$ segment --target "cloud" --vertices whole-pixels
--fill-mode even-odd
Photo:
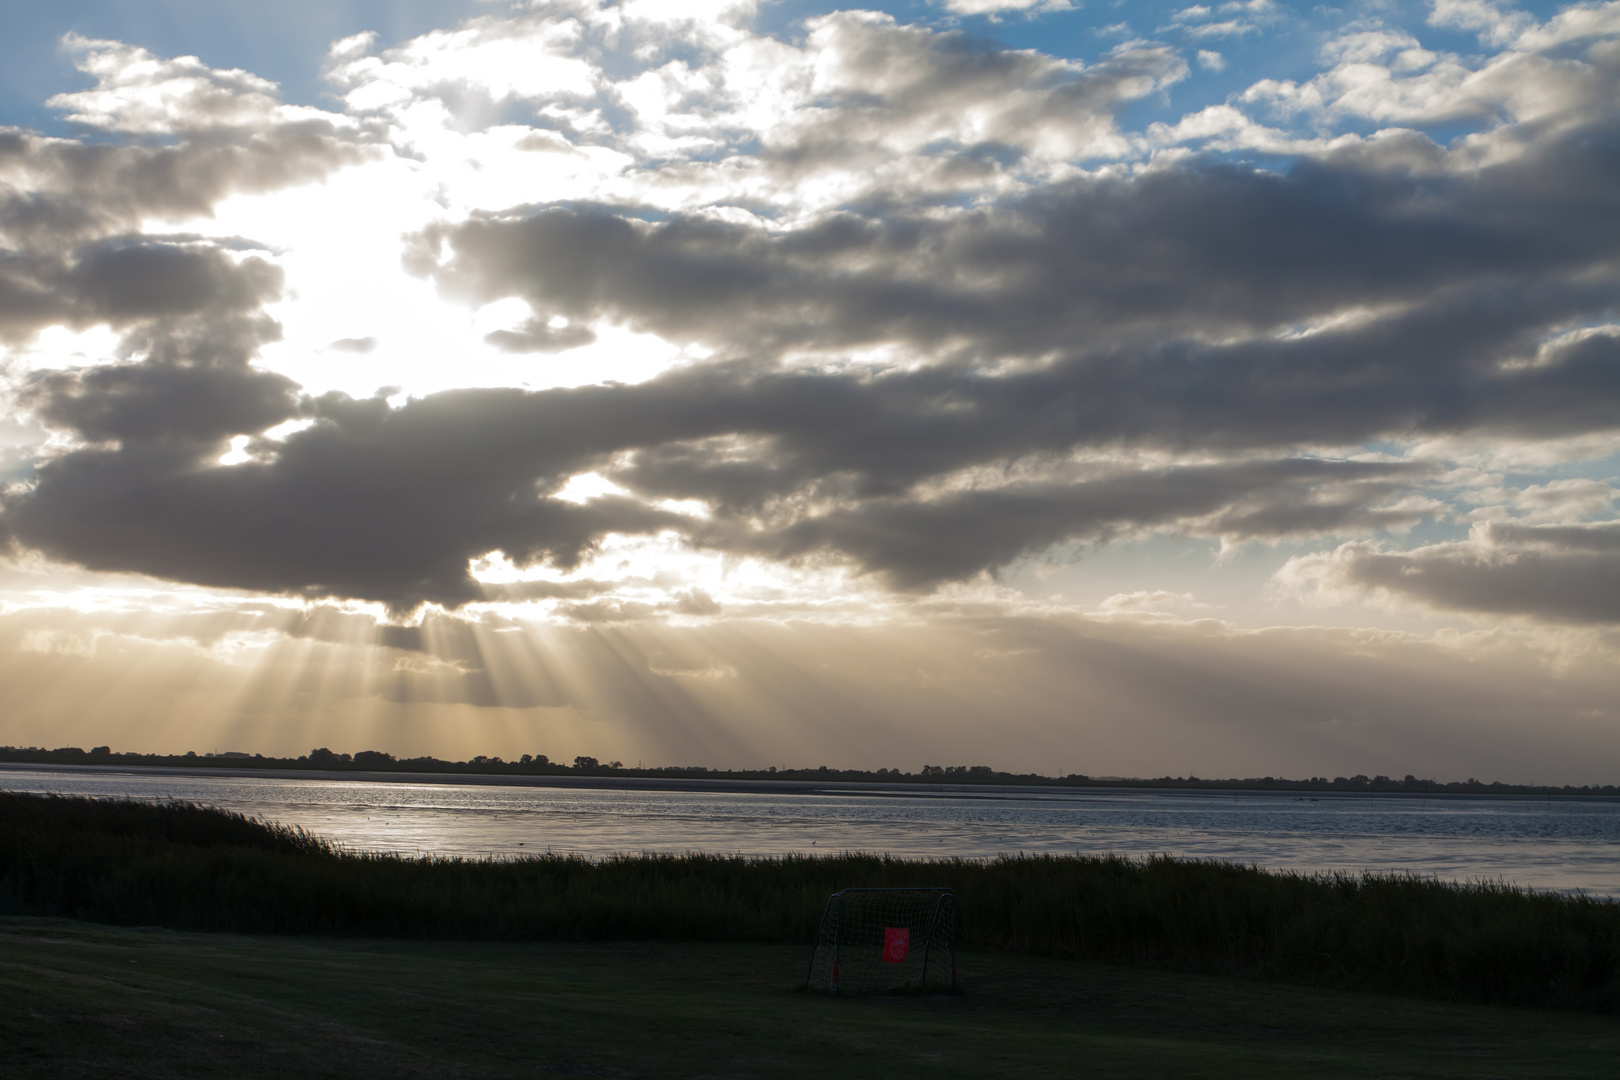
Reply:
[[[1382,29],[1352,31],[1330,39],[1320,47],[1319,54],[1324,60],[1336,63],[1365,63],[1382,59],[1392,54],[1404,53],[1421,47],[1418,39],[1403,31]]]
[[[278,100],[275,84],[240,69],[212,70],[195,57],[161,59],[140,48],[114,41],[92,40],[70,32],[62,40],[62,50],[75,57],[74,65],[97,81],[93,89],[55,95],[48,104],[67,113],[67,119],[79,124],[124,134],[192,134],[211,129],[239,130],[265,128],[299,118],[314,117],[329,121],[331,117],[315,110],[287,107]]]
[[[161,426],[168,415],[181,429],[218,427],[220,422],[157,406],[154,394],[174,392],[193,409],[208,410],[216,392],[227,410],[241,397],[219,380],[246,386],[257,378],[242,369],[259,346],[278,337],[280,328],[260,310],[282,296],[283,272],[270,253],[249,239],[142,232],[153,223],[206,217],[228,194],[264,192],[316,180],[372,157],[371,138],[341,116],[279,104],[273,86],[244,73],[211,71],[192,58],[163,62],[137,48],[69,36],[65,42],[80,68],[97,79],[93,89],[51,99],[77,122],[100,130],[96,139],[77,141],[0,129],[0,344],[26,345],[47,327],[108,327],[123,334],[120,356],[145,356],[164,391],[139,389],[137,369],[125,364],[101,373],[68,371],[42,372],[19,388],[19,399],[54,425],[78,428],[86,438],[114,437],[126,422]],[[253,424],[269,413],[251,410],[222,423]],[[158,410],[144,420],[132,418],[143,400]],[[185,392],[175,380],[192,380]]]
[[[964,35],[899,25],[889,16],[850,12],[813,20],[806,49],[815,64],[811,93],[815,108],[799,110],[763,133],[766,162],[850,165],[880,148],[887,155],[909,153],[944,142],[965,148],[994,147],[1051,158],[1072,159],[1090,157],[1119,144],[1112,114],[1123,105],[1186,78],[1186,62],[1163,46],[1139,43],[1122,46],[1090,67],[1028,51],[987,49]]]
[[[568,324],[566,320],[555,317],[543,321],[537,318],[526,320],[518,330],[498,330],[487,334],[484,340],[504,352],[517,353],[535,352],[540,353],[555,353],[590,344],[596,340],[596,334],[587,326]]]
[[[1620,491],[1608,483],[1589,479],[1564,479],[1512,489],[1497,487],[1472,491],[1468,497],[1484,505],[1462,516],[1462,520],[1504,520],[1512,518],[1521,522],[1542,523],[1577,523],[1609,512]]]
[[[104,133],[96,140],[59,139],[15,129],[0,129],[0,238],[52,250],[80,238],[131,232],[145,219],[171,220],[206,215],[215,202],[230,192],[265,192],[322,178],[337,169],[374,158],[377,136],[340,114],[279,104],[273,85],[240,71],[212,71],[191,58],[164,62],[139,49],[112,42],[91,41],[71,36],[65,40],[79,67],[98,81],[92,90],[53,97],[52,105],[69,111],[69,118]]]
[[[151,422],[186,400],[158,379],[163,368],[135,364],[82,391],[47,386],[41,411],[90,440],[123,439],[117,448],[85,447],[39,463],[35,485],[7,499],[4,521],[15,538],[58,559],[209,585],[374,599],[404,610],[426,600],[455,606],[484,596],[467,571],[469,561],[497,549],[519,564],[540,560],[571,568],[606,535],[673,531],[702,546],[787,559],[828,552],[909,590],[973,576],[1058,543],[1172,525],[1239,539],[1408,524],[1426,511],[1388,505],[1413,466],[1296,460],[1036,476],[1030,482],[928,495],[917,484],[991,459],[1062,450],[1076,433],[1041,419],[1014,401],[973,401],[996,380],[935,383],[928,372],[895,381],[886,394],[868,395],[859,380],[837,375],[676,372],[642,385],[531,393],[507,390],[449,392],[394,408],[331,394],[301,406],[318,421],[277,444],[247,443],[252,461],[227,467],[208,464],[232,429],[271,425],[292,410],[287,385],[278,375],[243,373],[239,409],[209,408],[196,421]],[[593,467],[636,492],[578,503],[560,497],[566,480]],[[740,461],[724,452],[724,440],[769,433],[769,451]],[[715,505],[713,518],[694,518],[650,505],[660,499],[695,499]],[[939,415],[943,393],[965,396],[958,416]],[[203,376],[188,368],[180,385],[194,386]]]
[[[1542,622],[1602,625],[1620,624],[1620,521],[1575,525],[1525,525],[1510,521],[1476,524],[1467,540],[1435,544],[1395,553],[1365,541],[1349,542],[1332,551],[1292,559],[1277,573],[1278,584],[1288,590],[1323,599],[1370,597],[1415,604],[1437,610],[1528,617]]]
[[[1499,46],[1509,44],[1534,22],[1528,12],[1504,10],[1504,5],[1483,0],[1434,0],[1428,21],[1429,25],[1476,31],[1482,43]]]
[[[417,96],[480,93],[491,103],[513,98],[589,97],[597,90],[597,76],[589,60],[577,54],[583,27],[570,13],[560,18],[545,16],[512,19],[474,18],[455,30],[431,31],[380,57],[367,55],[371,35],[342,41],[334,50],[333,81],[351,87],[344,98],[351,109],[361,112],[386,109]]]
[[[93,145],[15,137],[38,197],[14,199],[16,243],[0,266],[0,319],[19,342],[48,324],[112,326],[123,335],[118,359],[82,368],[42,367],[19,384],[18,399],[56,438],[0,512],[11,542],[66,562],[221,587],[451,607],[493,598],[468,565],[495,551],[517,565],[574,570],[613,536],[671,536],[697,550],[805,565],[826,559],[907,592],[970,580],[1046,553],[1156,531],[1243,541],[1370,534],[1447,516],[1436,469],[1382,443],[1445,438],[1547,440],[1620,431],[1620,338],[1607,323],[1617,301],[1615,115],[1593,104],[1615,65],[1586,25],[1556,31],[1579,45],[1548,102],[1501,118],[1502,155],[1404,130],[1326,142],[1276,168],[1184,155],[1082,173],[1090,154],[1141,150],[1115,128],[1116,109],[1185,76],[1186,62],[1161,46],[1129,42],[1091,64],[1016,51],[858,11],[811,19],[797,43],[764,39],[736,26],[659,21],[582,5],[509,19],[483,17],[373,57],[370,39],[339,43],[332,69],[367,122],[285,107],[263,80],[98,42],[78,45],[98,87],[59,102],[114,136],[121,168],[163,151],[197,214],[225,193],[341,167],[381,139],[430,161],[538,138],[577,154],[607,149],[627,162],[611,190],[643,196],[479,206],[433,193],[436,221],[408,235],[405,267],[472,307],[517,297],[529,317],[463,346],[486,353],[549,353],[559,369],[604,343],[647,334],[680,349],[681,365],[632,385],[451,390],[395,402],[300,386],[261,361],[281,330],[265,311],[293,294],[277,256],[247,244],[134,231],[169,204],[86,200],[88,217],[61,200],[95,170],[70,164]],[[1404,36],[1359,31],[1329,44],[1327,60],[1344,70],[1412,52]],[[916,165],[972,161],[1010,182],[943,199]],[[606,592],[565,597],[585,619],[645,614]],[[281,140],[304,168],[249,180],[248,162]],[[567,487],[586,472],[617,488],[582,502]],[[1506,65],[1551,63],[1523,50],[1473,73],[1497,79]],[[830,173],[858,181],[861,198],[815,191]],[[195,181],[186,172],[219,146],[236,152]],[[1188,25],[1260,10],[1184,12]],[[451,337],[439,369],[464,360]],[[369,337],[328,345],[362,354]]]
[[[1100,611],[1106,613],[1134,613],[1161,614],[1171,609],[1192,610],[1211,610],[1211,605],[1197,601],[1191,592],[1178,593],[1165,590],[1138,590],[1128,593],[1114,594],[1103,600],[1099,607]]]
[[[1201,4],[1193,5],[1173,13],[1168,23],[1158,29],[1160,33],[1177,33],[1196,40],[1218,37],[1240,37],[1260,32],[1263,24],[1275,22],[1278,16],[1275,5],[1266,0],[1259,3],[1248,2],[1224,3],[1215,8]]]
[[[557,581],[537,580],[493,583],[487,582],[480,583],[484,599],[495,601],[515,601],[520,602],[539,599],[579,599],[595,597],[612,591],[618,586],[613,582],[587,580]]]
[[[208,466],[217,450],[129,442],[115,450],[86,447],[41,463],[35,488],[8,501],[5,519],[14,536],[50,555],[97,569],[124,569],[201,584],[305,595],[367,597],[407,609],[425,600],[457,605],[483,596],[467,569],[469,559],[498,548],[522,562],[545,556],[569,566],[603,533],[651,531],[678,517],[624,499],[602,498],[582,506],[540,496],[534,489],[548,472],[558,485],[590,451],[589,445],[573,447],[521,427],[535,415],[521,407],[521,393],[490,391],[441,395],[393,413],[382,400],[359,402],[335,396],[309,405],[321,422],[289,437],[279,448],[253,447],[264,456],[236,466]],[[223,412],[208,435],[235,426]],[[496,465],[490,455],[509,456],[507,465]]]
[[[1067,0],[946,0],[947,10],[959,15],[998,15],[1004,12],[1012,12],[1030,14],[1051,11],[1071,10],[1076,5]]]
[[[1062,543],[1106,541],[1141,530],[1165,527],[1241,540],[1338,531],[1357,531],[1410,522],[1419,516],[1404,508],[1383,512],[1375,504],[1388,498],[1394,472],[1340,463],[1289,461],[1240,465],[1135,471],[1079,483],[1017,486],[947,495],[936,499],[878,498],[795,521],[784,528],[731,540],[757,553],[785,559],[823,550],[852,556],[863,570],[882,573],[896,588],[925,589],[997,568]]]
[[[241,257],[217,244],[198,239],[150,237],[124,235],[89,241],[69,251],[13,250],[9,259],[0,259],[0,339],[25,341],[49,324],[82,327],[101,325],[123,330],[141,322],[166,323],[238,317],[279,296],[282,277],[279,269],[259,256]]]
[[[560,206],[493,214],[429,228],[414,241],[408,261],[451,296],[479,304],[514,295],[530,303],[536,321],[566,318],[569,326],[607,322],[753,359],[838,356],[842,350],[888,346],[943,363],[1031,362],[1045,366],[976,386],[1011,409],[1024,387],[1071,395],[1078,439],[1261,445],[1356,442],[1383,434],[1486,428],[1543,434],[1612,428],[1613,335],[1555,336],[1572,322],[1602,319],[1617,295],[1609,212],[1620,177],[1592,137],[1604,126],[1549,143],[1535,157],[1453,175],[1432,143],[1395,140],[1301,162],[1282,176],[1209,163],[1159,169],[1135,177],[1075,181],[960,215],[830,215],[794,228],[771,229],[684,215],[648,223],[604,207]],[[871,382],[874,397],[897,382]],[[1413,168],[1409,153],[1431,155]]]
[[[503,348],[563,348],[604,322],[719,349],[717,358],[633,386],[441,392],[397,408],[336,394],[299,398],[285,378],[246,366],[252,340],[237,345],[228,369],[192,350],[87,372],[43,372],[28,393],[37,416],[91,444],[38,463],[34,486],[7,497],[3,518],[14,539],[63,560],[213,585],[380,600],[402,610],[424,601],[458,605],[483,596],[466,567],[487,552],[572,568],[608,535],[671,532],[702,548],[787,560],[832,556],[907,591],[973,578],[1052,548],[1159,529],[1241,540],[1398,529],[1443,511],[1419,495],[1426,467],[1319,460],[1373,439],[1478,432],[1535,440],[1620,427],[1620,338],[1606,331],[1554,332],[1609,309],[1617,296],[1612,267],[1613,164],[1584,133],[1525,160],[1458,174],[1406,168],[1396,148],[1324,156],[1280,175],[1199,162],[1123,178],[1084,179],[959,215],[838,215],[778,229],[679,215],[648,223],[606,207],[566,206],[478,216],[429,228],[411,243],[409,264],[473,304],[519,295],[535,315]],[[316,424],[279,442],[248,439],[244,464],[214,467],[221,439],[257,433],[298,415]],[[594,470],[629,493],[579,504],[557,496],[570,477]],[[845,349],[894,344],[925,364],[821,364]],[[270,292],[231,292],[224,274],[215,306],[243,314]],[[713,511],[706,519],[660,508],[664,500],[693,500]],[[188,395],[216,395],[218,407],[177,410]]]
[[[801,40],[789,42],[754,34],[728,22],[653,19],[658,7],[627,9],[584,4],[506,19],[482,18],[372,57],[369,40],[344,45],[332,69],[351,109],[390,125],[394,140],[422,152],[441,143],[444,125],[495,134],[514,113],[532,116],[533,128],[515,141],[524,146],[568,151],[579,171],[577,195],[597,198],[651,195],[678,203],[837,205],[865,197],[891,199],[896,192],[941,194],[1005,186],[1016,174],[1049,172],[1076,158],[1111,156],[1127,146],[1113,119],[1119,109],[1186,77],[1187,65],[1172,49],[1153,43],[1127,43],[1090,65],[1023,50],[990,47],[966,34],[903,24],[877,11],[843,11],[805,19]]]
[[[20,397],[42,423],[71,430],[88,443],[116,442],[132,456],[160,447],[183,454],[208,452],[233,435],[262,431],[297,415],[296,384],[282,375],[251,369],[241,357],[228,354],[245,343],[226,343],[224,356],[212,355],[208,347],[218,342],[203,342],[201,348],[185,350],[182,355],[137,363],[107,364],[79,370],[49,372],[32,381]]]
[[[1511,46],[1480,60],[1426,50],[1408,33],[1378,29],[1355,29],[1326,41],[1320,55],[1336,66],[1304,83],[1262,79],[1242,94],[1242,102],[1270,108],[1279,115],[1308,115],[1321,126],[1361,122],[1414,125],[1466,124],[1478,130],[1467,142],[1481,159],[1499,159],[1534,148],[1536,139],[1576,124],[1609,121],[1620,68],[1611,43],[1620,26],[1620,3],[1571,8],[1536,26],[1525,12],[1504,13],[1494,6],[1472,0],[1440,0],[1430,24],[1477,28],[1489,43]]]

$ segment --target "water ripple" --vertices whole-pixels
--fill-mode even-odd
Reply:
[[[1620,897],[1620,803],[1596,801],[1352,795],[1303,798],[1289,794],[1061,790],[1035,793],[941,793],[928,798],[841,794],[782,794],[593,789],[332,779],[159,774],[15,768],[0,769],[0,789],[194,801],[299,826],[356,850],[483,857],[569,851],[595,857],[622,852],[714,852],[769,856],[797,852],[871,851],[906,857],[989,856],[1013,852],[1165,854],[1303,871],[1397,871],[1462,881],[1497,880],[1543,889]]]

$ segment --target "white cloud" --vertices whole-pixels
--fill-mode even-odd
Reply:
[[[754,14],[758,7],[758,0],[627,0],[619,5],[620,14],[628,22],[638,22],[667,25],[683,23],[718,24],[744,19]]]
[[[341,115],[306,107],[282,105],[276,84],[239,69],[211,69],[195,56],[161,59],[143,49],[118,42],[88,39],[71,33],[63,38],[63,48],[75,57],[75,66],[97,79],[93,89],[54,95],[47,104],[66,113],[69,120],[108,131],[131,134],[158,135],[225,129],[244,129],[303,121],[349,124]]]
[[[456,30],[431,32],[378,56],[361,54],[362,39],[346,39],[330,70],[330,77],[346,89],[345,102],[360,112],[401,109],[424,93],[438,94],[452,90],[486,97],[495,102],[510,98],[589,97],[596,92],[599,75],[592,63],[577,54],[584,27],[574,18],[531,17],[514,20],[499,20],[485,17]]]
[[[1380,60],[1391,54],[1420,48],[1420,41],[1403,31],[1393,31],[1380,29],[1348,33],[1329,40],[1318,51],[1322,59],[1330,63],[1368,63]]]
[[[1161,613],[1177,611],[1212,611],[1212,605],[1198,601],[1192,592],[1173,592],[1165,590],[1138,590],[1128,593],[1114,594],[1103,600],[1099,606],[1099,611],[1103,613]]]
[[[1187,26],[1184,32],[1195,38],[1240,37],[1260,32],[1260,27],[1253,23],[1241,20],[1227,20],[1215,23],[1209,23]]]
[[[1544,484],[1531,484],[1521,488],[1507,488],[1499,486],[1480,487],[1465,494],[1481,505],[1461,517],[1467,521],[1501,521],[1512,520],[1542,524],[1572,524],[1609,512],[1620,495],[1620,490],[1601,480],[1574,478],[1548,481]]]
[[[999,14],[1005,12],[1029,13],[1072,10],[1076,5],[1069,0],[944,0],[948,11],[961,15]]]
[[[1482,43],[1499,46],[1509,44],[1535,21],[1527,12],[1512,10],[1506,5],[1484,0],[1432,0],[1432,10],[1427,22],[1434,26],[1476,31]]]
[[[1319,52],[1334,67],[1304,82],[1259,80],[1242,95],[1242,103],[1272,110],[1279,117],[1306,116],[1321,126],[1355,120],[1392,124],[1428,125],[1469,120],[1482,128],[1465,143],[1474,161],[1460,167],[1471,167],[1480,160],[1518,153],[1528,144],[1512,130],[1515,124],[1541,124],[1555,116],[1563,123],[1578,123],[1607,107],[1615,77],[1615,60],[1607,46],[1591,45],[1583,53],[1565,56],[1569,44],[1604,39],[1620,26],[1620,5],[1610,4],[1576,19],[1569,11],[1536,28],[1520,12],[1491,26],[1513,26],[1500,43],[1512,42],[1512,46],[1479,62],[1425,49],[1409,33],[1385,30],[1357,30],[1329,40]],[[1458,11],[1484,12],[1488,5],[1468,3],[1455,10],[1442,4],[1446,19],[1462,18]]]

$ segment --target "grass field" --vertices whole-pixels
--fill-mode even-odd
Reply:
[[[58,919],[0,918],[0,1075],[10,1077],[503,1077],[507,1076],[704,1077],[1008,1077],[1094,1075],[1119,1080],[1135,1077],[1501,1077],[1613,1078],[1620,1055],[1620,1022],[1588,1014],[1419,1001],[1009,954],[964,953],[960,996],[835,999],[799,991],[809,951],[798,945],[657,943],[450,943],[244,936],[114,928]]]

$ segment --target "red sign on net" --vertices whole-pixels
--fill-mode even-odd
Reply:
[[[902,928],[884,927],[885,941],[882,959],[884,963],[901,963],[909,956],[909,928]]]

